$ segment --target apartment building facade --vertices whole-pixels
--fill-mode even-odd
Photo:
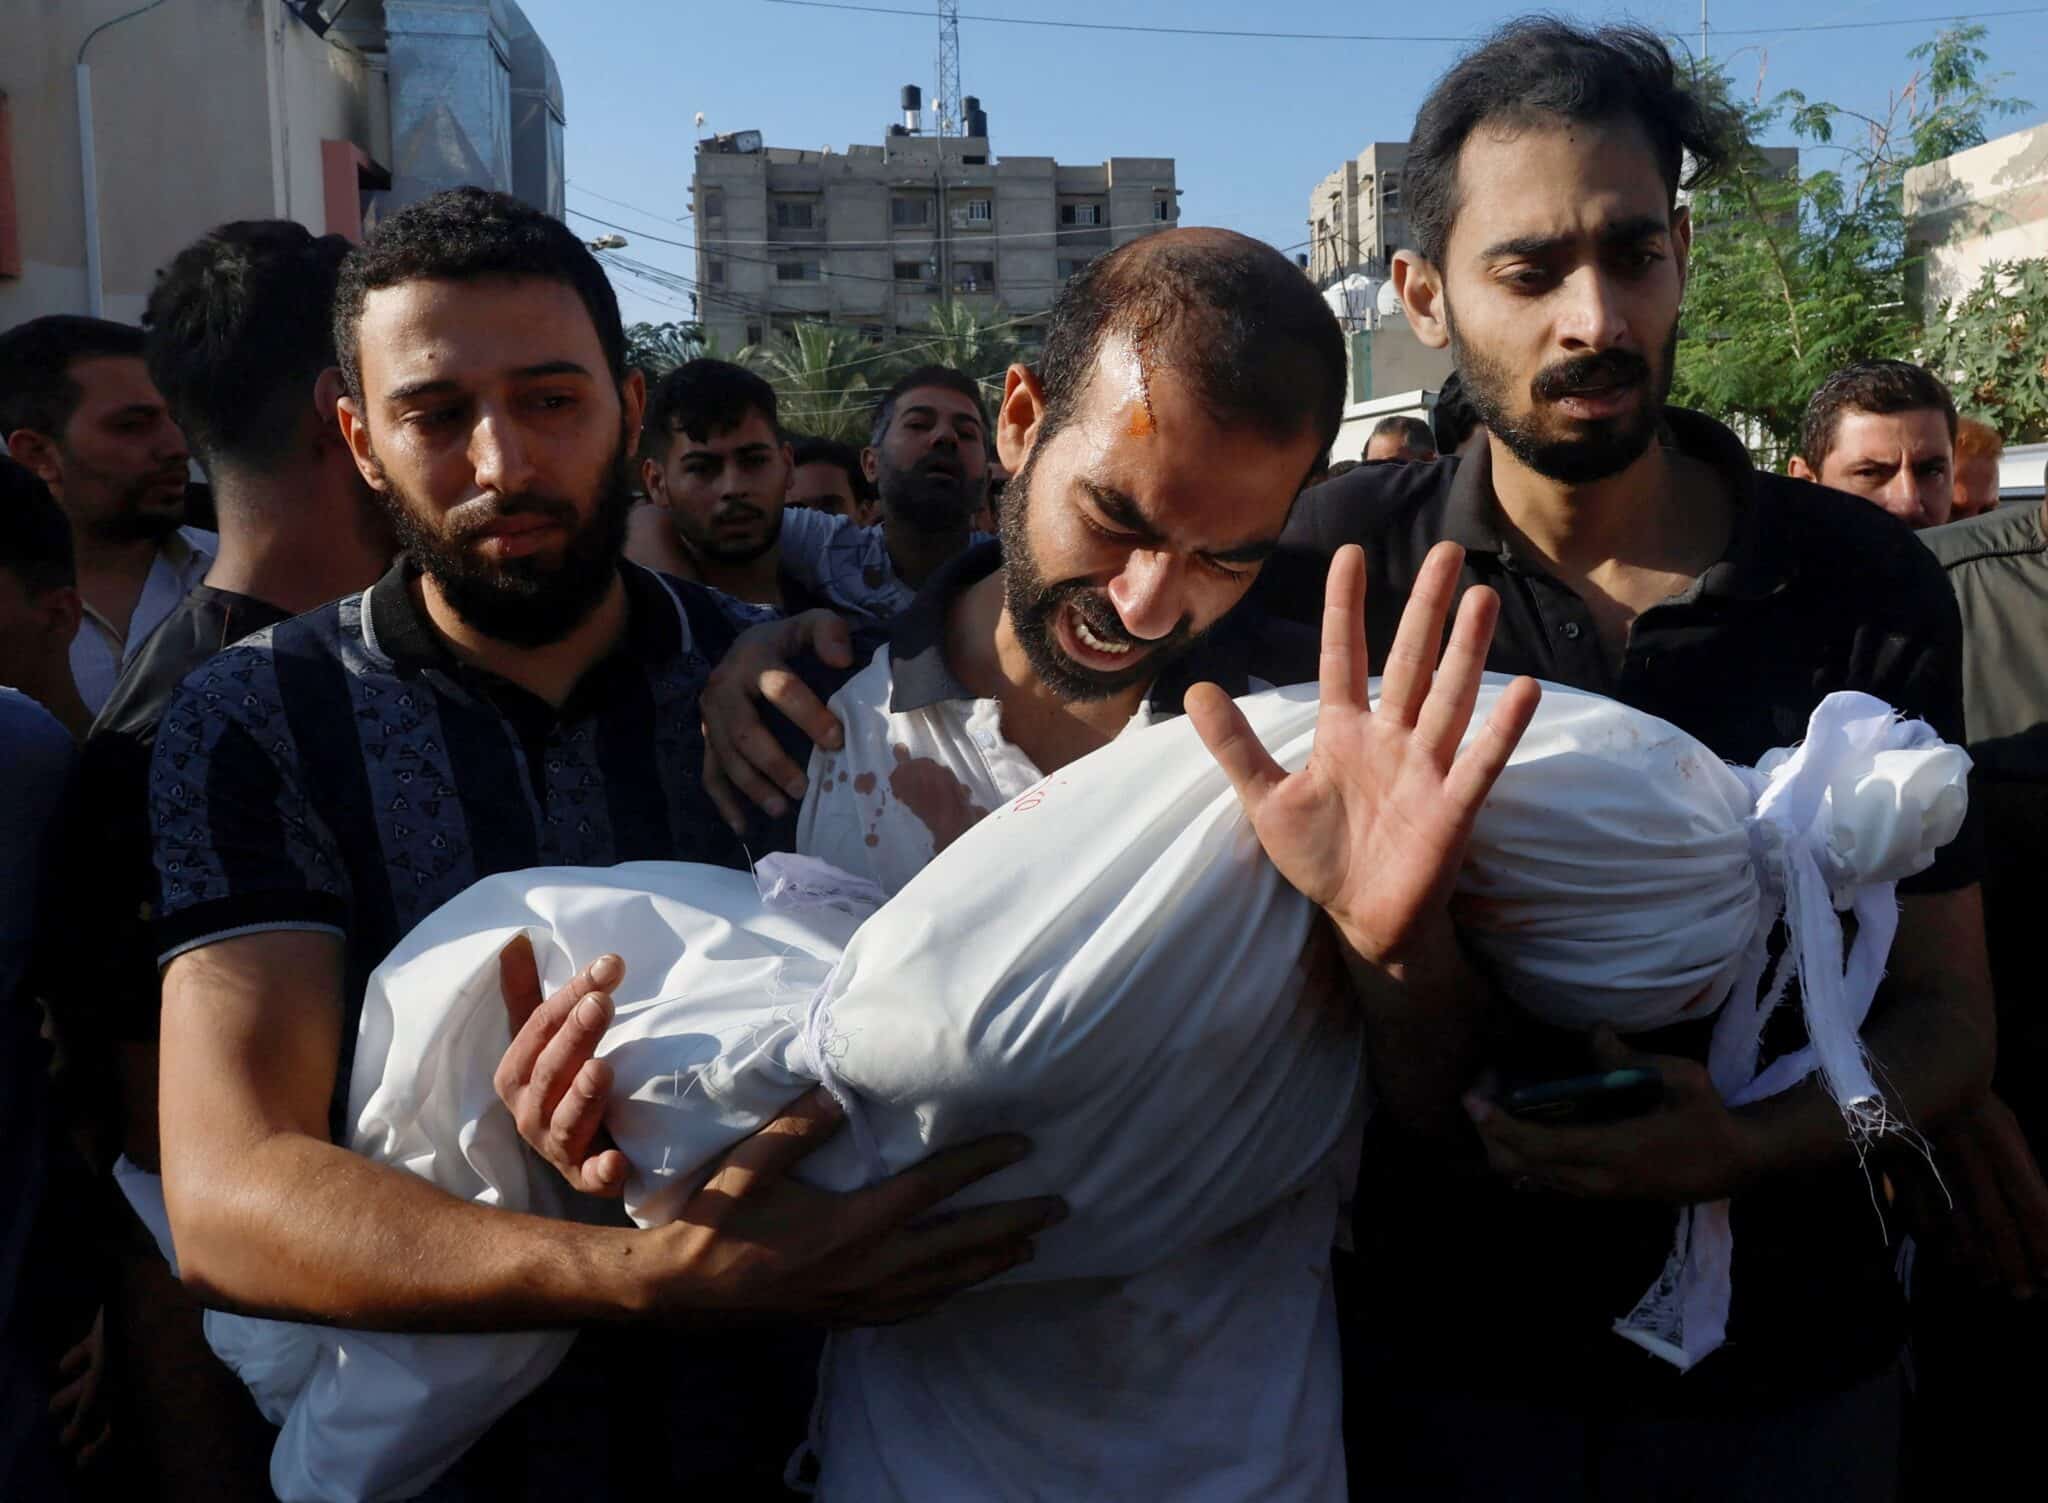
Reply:
[[[881,145],[853,145],[843,152],[764,147],[757,132],[732,133],[699,141],[692,187],[699,319],[723,349],[760,341],[809,318],[857,328],[882,336],[924,328],[933,309],[949,298],[1019,321],[1026,336],[1044,317],[1060,287],[1093,257],[1179,222],[1178,192],[1172,158],[1116,157],[1095,165],[1064,164],[1043,156],[993,156],[979,103],[968,99],[968,119],[981,134],[942,137],[894,125]]]

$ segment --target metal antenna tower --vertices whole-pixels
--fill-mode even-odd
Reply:
[[[937,70],[937,92],[933,104],[936,134],[942,137],[961,134],[965,128],[960,70],[959,11],[957,0],[937,0],[938,34]]]

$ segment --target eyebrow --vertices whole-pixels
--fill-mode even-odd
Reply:
[[[923,415],[937,419],[943,416],[952,416],[955,420],[969,422],[980,427],[982,420],[978,414],[948,410],[944,413],[938,408],[929,404],[915,404],[901,409],[900,416]]]
[[[1131,497],[1120,491],[1084,479],[1081,483],[1107,520],[1146,543],[1156,545],[1167,541],[1155,525],[1146,517]],[[1203,556],[1224,563],[1257,563],[1269,558],[1277,549],[1277,538],[1254,541],[1223,549],[1199,550]]]
[[[107,416],[109,421],[120,421],[132,417],[154,417],[164,414],[167,409],[160,404],[146,403],[130,403],[116,409]]]
[[[399,403],[423,397],[451,394],[462,389],[461,384],[450,378],[431,378],[401,385],[387,394],[386,402]],[[587,367],[573,360],[557,359],[517,368],[509,373],[514,380],[528,380],[561,375],[573,375],[589,378],[591,374]]]
[[[1595,238],[1603,248],[1612,248],[1666,236],[1670,233],[1669,221],[1650,215],[1641,215],[1617,221],[1601,228]],[[1520,257],[1540,259],[1553,254],[1579,237],[1568,235],[1535,235],[1513,237],[1497,242],[1480,253],[1482,261]]]

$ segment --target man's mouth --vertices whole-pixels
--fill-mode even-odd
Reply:
[[[1083,667],[1103,672],[1113,672],[1128,666],[1139,653],[1140,644],[1127,639],[1114,640],[1090,628],[1083,614],[1070,603],[1059,612],[1062,647],[1068,656]]]

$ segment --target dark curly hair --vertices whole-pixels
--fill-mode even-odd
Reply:
[[[1459,206],[1456,163],[1472,131],[1488,122],[1519,128],[1556,120],[1579,122],[1632,121],[1646,134],[1673,205],[1679,191],[1710,180],[1728,161],[1740,138],[1735,113],[1681,79],[1666,44],[1652,31],[1636,26],[1583,27],[1554,16],[1530,16],[1506,24],[1453,66],[1436,84],[1418,111],[1402,171],[1407,222],[1414,247],[1428,262],[1441,266]]]
[[[1800,455],[1818,473],[1834,446],[1843,413],[1852,411],[1882,415],[1921,410],[1942,412],[1953,444],[1960,422],[1950,391],[1939,378],[1921,366],[1893,359],[1872,359],[1853,363],[1832,373],[1810,399],[1803,416]]]
[[[615,294],[600,264],[581,240],[560,221],[507,194],[471,186],[445,190],[406,207],[385,222],[344,261],[334,307],[334,341],[347,390],[358,402],[362,398],[358,334],[367,294],[416,280],[472,281],[490,278],[527,277],[556,281],[572,287],[588,310],[614,379],[623,380],[626,369],[626,343]]]

